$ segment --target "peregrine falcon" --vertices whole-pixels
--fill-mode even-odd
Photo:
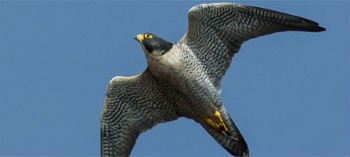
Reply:
[[[140,44],[144,51],[148,65],[145,71],[139,75],[128,77],[113,77],[108,86],[101,118],[101,155],[105,157],[120,156],[129,156],[139,134],[160,123],[171,121],[181,117],[192,119],[198,123],[225,149],[234,156],[249,156],[248,146],[235,124],[226,110],[221,99],[221,80],[230,65],[232,58],[239,50],[243,42],[253,38],[277,32],[292,31],[320,32],[326,30],[316,22],[300,17],[267,9],[233,3],[213,3],[196,5],[188,11],[188,31],[178,42],[172,43],[163,39],[152,33],[139,34],[135,38]]]

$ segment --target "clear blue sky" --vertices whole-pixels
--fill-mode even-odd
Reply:
[[[174,42],[181,38],[187,29],[187,9],[200,2],[191,1],[163,2],[158,1],[146,2],[107,1],[103,2],[85,1],[64,2],[50,1],[14,2],[0,1],[0,156],[17,155],[34,156],[38,155],[67,156],[99,156],[100,141],[99,122],[106,87],[112,77],[118,75],[128,76],[138,74],[146,68],[146,62],[142,49],[133,38],[137,33],[152,32],[170,41]],[[265,2],[246,1],[245,4],[268,8],[305,17],[316,21],[326,28],[327,32],[317,33],[292,32],[280,33],[262,37],[246,42],[234,60],[222,83],[222,98],[229,112],[244,136],[253,156],[349,156],[349,27],[349,1]],[[229,156],[227,152],[208,135],[200,125],[189,119],[182,118],[176,121],[159,125],[141,135],[134,148],[132,156]]]

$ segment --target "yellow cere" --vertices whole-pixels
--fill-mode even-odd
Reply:
[[[140,42],[144,40],[144,35],[142,34],[138,34],[136,37],[139,42],[140,40]]]

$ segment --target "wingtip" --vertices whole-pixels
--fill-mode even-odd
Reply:
[[[319,26],[318,25],[317,31],[319,32],[326,31],[326,28]]]
[[[325,28],[321,26],[317,23],[313,21],[309,20],[311,21],[308,22],[309,26],[308,25],[309,29],[308,31],[315,32],[319,32],[326,31],[326,28]]]
[[[292,26],[295,27],[291,29],[302,31],[313,32],[319,32],[326,31],[326,28],[325,28],[321,26],[317,23],[313,21],[307,19],[303,19],[303,22],[300,23],[296,23]]]
[[[326,31],[326,28],[323,27],[319,25],[320,24],[316,22],[309,19],[304,18],[295,16],[298,18],[302,20],[302,21],[299,26],[304,27],[305,31],[315,32],[319,32]]]
[[[314,32],[321,32],[326,31],[326,28],[319,26],[315,26],[311,28],[307,31]]]

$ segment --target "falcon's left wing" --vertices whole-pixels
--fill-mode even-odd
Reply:
[[[255,7],[242,5],[234,3],[214,3],[210,4],[201,4],[191,8],[188,14],[188,31],[184,37],[180,41],[180,43],[190,46],[189,47],[201,61],[211,80],[217,88],[220,88],[220,82],[231,62],[233,55],[238,52],[242,43],[252,38],[277,32],[288,31],[304,31],[315,32],[324,31],[325,29],[321,27],[315,22],[304,18],[283,13],[271,10]]]

